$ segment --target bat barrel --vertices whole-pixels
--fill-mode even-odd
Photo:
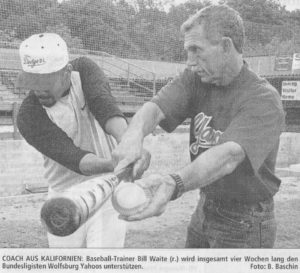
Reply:
[[[47,200],[41,210],[41,218],[43,225],[45,225],[49,233],[58,236],[68,236],[77,230],[82,224],[86,222],[88,218],[93,216],[111,195],[113,191],[122,179],[127,180],[130,178],[132,171],[132,166],[124,168],[117,173],[105,176],[94,178],[81,183],[70,188],[58,197]]]
[[[54,198],[46,201],[42,208],[41,213],[41,219],[43,223],[47,228],[48,232],[54,235],[59,236],[67,236],[71,234],[77,230],[81,224],[82,220],[82,212],[79,206],[72,200],[68,198],[62,197],[57,197],[59,198]]]

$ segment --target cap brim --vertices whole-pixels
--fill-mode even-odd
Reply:
[[[46,87],[44,86],[48,86],[55,73],[45,74],[38,74],[21,71],[18,76],[16,82],[16,87],[21,89],[32,90],[42,90]]]

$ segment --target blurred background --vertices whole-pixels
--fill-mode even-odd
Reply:
[[[44,32],[55,32],[63,36],[69,47],[97,51],[102,51],[125,58],[177,62],[185,62],[185,56],[181,36],[179,30],[181,24],[192,14],[212,2],[226,3],[239,11],[245,21],[246,37],[245,56],[278,55],[291,54],[295,52],[300,52],[300,10],[287,10],[286,4],[296,3],[296,1],[256,0],[203,1],[199,0],[174,1],[168,0],[67,0],[63,1],[51,0],[0,0],[0,41],[2,47],[11,48],[18,47],[19,42],[35,33]]]
[[[214,3],[226,3],[239,11],[245,22],[246,40],[244,55],[252,68],[262,76],[267,77],[280,93],[283,80],[292,80],[300,71],[293,69],[293,59],[297,60],[295,53],[300,53],[300,17],[299,2],[291,0],[229,0],[225,1],[191,0],[62,0],[0,0],[0,74],[2,82],[5,86],[0,94],[0,102],[14,102],[18,97],[22,99],[27,91],[17,90],[14,86],[15,76],[20,67],[17,49],[21,41],[35,33],[46,32],[54,32],[59,34],[66,40],[73,58],[79,55],[88,55],[98,63],[112,80],[112,88],[120,104],[129,106],[122,106],[124,111],[129,113],[137,110],[138,106],[148,100],[169,80],[184,69],[185,55],[183,47],[183,38],[179,30],[181,25],[189,16],[205,6]],[[297,103],[284,101],[286,108],[295,107]]]
[[[183,47],[183,38],[179,30],[182,23],[193,13],[211,3],[226,3],[240,12],[245,22],[246,40],[244,55],[253,70],[270,81],[281,94],[283,81],[292,81],[299,78],[300,66],[293,66],[293,62],[300,62],[300,56],[294,53],[300,53],[300,9],[300,2],[295,0],[230,0],[224,1],[190,0],[61,0],[0,0],[0,125],[7,125],[13,123],[14,107],[6,104],[20,103],[26,94],[26,90],[18,90],[14,85],[16,76],[20,68],[20,63],[17,50],[21,41],[33,34],[43,32],[54,32],[59,34],[65,39],[70,49],[72,59],[80,55],[86,55],[98,63],[110,79],[113,92],[120,106],[125,113],[130,116],[145,102],[149,100],[163,85],[184,69],[185,55]],[[288,123],[287,131],[295,131],[300,123],[296,117],[300,114],[297,100],[284,99],[284,105],[287,113]]]

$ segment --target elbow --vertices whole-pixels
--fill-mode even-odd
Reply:
[[[229,175],[230,174],[242,163],[246,156],[244,151],[242,147],[238,144],[234,142],[228,142],[223,145],[226,145],[227,155],[227,159],[224,167],[225,175]]]
[[[226,176],[224,175],[229,175],[236,169],[239,164],[237,164],[237,163],[233,161],[228,161],[230,162],[226,162],[226,163],[223,170],[224,170],[224,171],[223,175]]]

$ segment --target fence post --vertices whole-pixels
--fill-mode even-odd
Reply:
[[[101,58],[102,63],[101,66],[102,64],[101,69],[104,70],[104,55],[105,54],[101,53],[102,57],[101,55]]]
[[[156,76],[153,72],[153,98],[156,94]]]
[[[130,87],[130,65],[128,62],[127,67],[127,86]]]
[[[19,137],[19,135],[17,125],[17,117],[19,109],[19,104],[16,102],[14,102],[13,105],[12,117],[13,125],[13,139],[18,139]]]

